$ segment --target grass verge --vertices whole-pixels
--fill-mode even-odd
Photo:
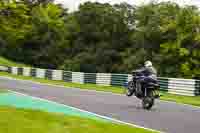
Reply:
[[[164,94],[163,92],[163,95],[160,99],[162,100],[176,102],[176,103],[180,103],[190,105],[196,106],[200,107],[200,96],[184,96],[172,94],[169,94],[165,92]]]
[[[61,81],[54,81],[45,79],[41,79],[32,77],[28,77],[16,75],[11,74],[4,72],[0,72],[0,76],[4,76],[11,77],[18,79],[29,80],[41,83],[43,83],[55,85],[60,85],[68,87],[80,88],[81,89],[94,90],[99,91],[110,92],[119,94],[123,94],[124,93],[124,89],[122,87],[108,86],[102,86],[94,84],[80,84],[67,82]],[[200,107],[200,96],[186,96],[176,95],[165,93],[163,93],[163,96],[159,99],[167,101],[171,101],[179,103],[191,105],[198,106]]]
[[[5,89],[0,89],[0,93],[3,93],[7,92]]]
[[[146,130],[139,128],[137,128],[125,125],[111,123],[89,119],[79,117],[63,115],[59,114],[50,113],[39,111],[27,109],[20,109],[12,107],[2,106],[0,106],[0,132],[3,133],[120,133],[125,131],[127,133],[154,133],[151,131]]]
[[[0,65],[9,66],[14,66],[23,67],[27,67],[29,66],[21,63],[17,63],[13,61],[12,61],[0,56]]]

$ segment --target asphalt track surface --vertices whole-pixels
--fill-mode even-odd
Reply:
[[[18,80],[14,80],[0,77],[0,88],[4,89],[8,89],[14,91],[45,99],[59,103],[75,107],[84,110],[89,111],[101,115],[114,118],[122,121],[157,130],[162,132],[173,133],[200,133],[200,108],[179,104],[171,102],[156,101],[156,105],[149,111],[144,110],[141,108],[140,101],[134,97],[128,97],[121,95],[117,95],[109,93],[103,93],[99,92],[82,90],[78,89],[69,89],[62,87],[58,87],[47,85],[43,85],[27,81],[26,82]]]

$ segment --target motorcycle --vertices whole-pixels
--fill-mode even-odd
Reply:
[[[133,71],[132,73],[133,77],[131,81],[129,81],[127,87],[125,87],[126,89],[126,95],[129,97],[133,95],[134,93],[136,97],[142,100],[142,105],[143,109],[145,109],[150,110],[154,104],[155,99],[159,98],[160,97],[159,92],[159,87],[160,87],[157,80],[156,80],[142,84],[138,81],[143,75],[140,71]]]

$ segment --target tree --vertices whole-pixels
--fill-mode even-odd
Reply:
[[[182,7],[175,3],[171,2],[163,2],[159,3],[153,2],[144,5],[138,6],[131,5],[124,3],[114,5],[88,2],[80,5],[79,10],[68,14],[68,10],[50,0],[21,0],[16,1],[14,0],[6,1],[0,0],[0,54],[16,61],[22,61],[33,66],[47,68],[59,68],[72,71],[93,72],[109,72],[126,73],[141,66],[145,60],[152,60],[159,72],[159,76],[194,78],[200,77],[200,11],[194,6],[188,6]]]
[[[17,55],[16,57],[17,52],[20,52],[20,46],[26,39],[27,35],[30,31],[32,28],[32,26],[30,24],[30,16],[28,15],[29,9],[27,6],[22,3],[18,3],[14,1],[9,3],[1,2],[0,5],[0,14],[1,12],[0,19],[0,39],[2,43],[1,48],[3,47],[10,51],[11,52],[4,51],[4,53],[1,53],[8,57],[13,57],[13,59],[17,60]]]
[[[64,22],[63,9],[56,5],[50,3],[46,5],[41,5],[37,6],[32,9],[32,21],[33,29],[30,33],[29,35],[29,39],[24,43],[23,47],[24,51],[23,56],[27,58],[28,56],[30,60],[27,60],[28,63],[32,63],[36,66],[53,68],[57,68],[63,61],[65,57],[64,49],[68,42],[67,41],[65,37]]]
[[[79,7],[79,11],[75,12],[73,17],[74,23],[78,29],[74,28],[76,32],[73,32],[73,40],[71,40],[72,47],[71,50],[71,55],[72,59],[79,57],[79,55],[85,55],[85,57],[91,56],[95,57],[89,60],[94,60],[89,63],[96,68],[84,70],[86,72],[92,72],[96,71],[101,72],[117,72],[119,68],[115,67],[111,67],[113,63],[117,67],[119,62],[120,64],[122,60],[120,54],[120,53],[129,43],[128,34],[129,30],[129,26],[124,22],[124,17],[121,12],[115,7],[108,4],[104,4],[87,2]],[[85,67],[81,64],[80,70],[83,70],[82,65],[85,69],[89,67]],[[85,66],[89,66],[88,62],[84,62]],[[88,59],[82,57],[83,61],[84,59],[88,60]],[[72,23],[71,27],[75,27]],[[70,27],[67,28],[71,29]],[[88,53],[88,55],[85,54]]]
[[[200,30],[199,28],[200,24],[200,18],[198,9],[192,6],[188,6],[184,8],[183,8],[178,11],[176,16],[174,20],[171,20],[171,22],[163,28],[165,33],[167,32],[172,35],[171,31],[175,31],[175,39],[170,39],[161,45],[162,49],[163,57],[163,61],[168,62],[174,66],[168,66],[171,67],[170,72],[167,72],[171,75],[173,73],[180,77],[182,76],[190,78],[200,74],[200,66],[199,68],[200,60],[199,52],[200,50],[200,40],[198,39]],[[172,67],[175,68],[176,66],[176,69],[172,69]]]
[[[53,3],[55,1],[53,0],[19,0],[22,1],[29,5],[37,5],[44,4]]]

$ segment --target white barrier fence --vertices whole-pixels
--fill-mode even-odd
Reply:
[[[0,66],[0,71],[4,71],[17,75],[30,76],[40,78],[44,78],[52,80],[63,80],[67,82],[80,83],[80,84],[89,83],[108,86],[126,86],[128,81],[132,80],[132,76],[129,74],[123,74],[103,73],[93,73],[73,72],[68,72],[60,70],[38,69],[40,68],[28,68],[12,67]],[[189,79],[166,78],[159,78],[159,82],[161,89],[170,93],[175,94],[193,96],[200,95],[200,82],[199,80]]]

